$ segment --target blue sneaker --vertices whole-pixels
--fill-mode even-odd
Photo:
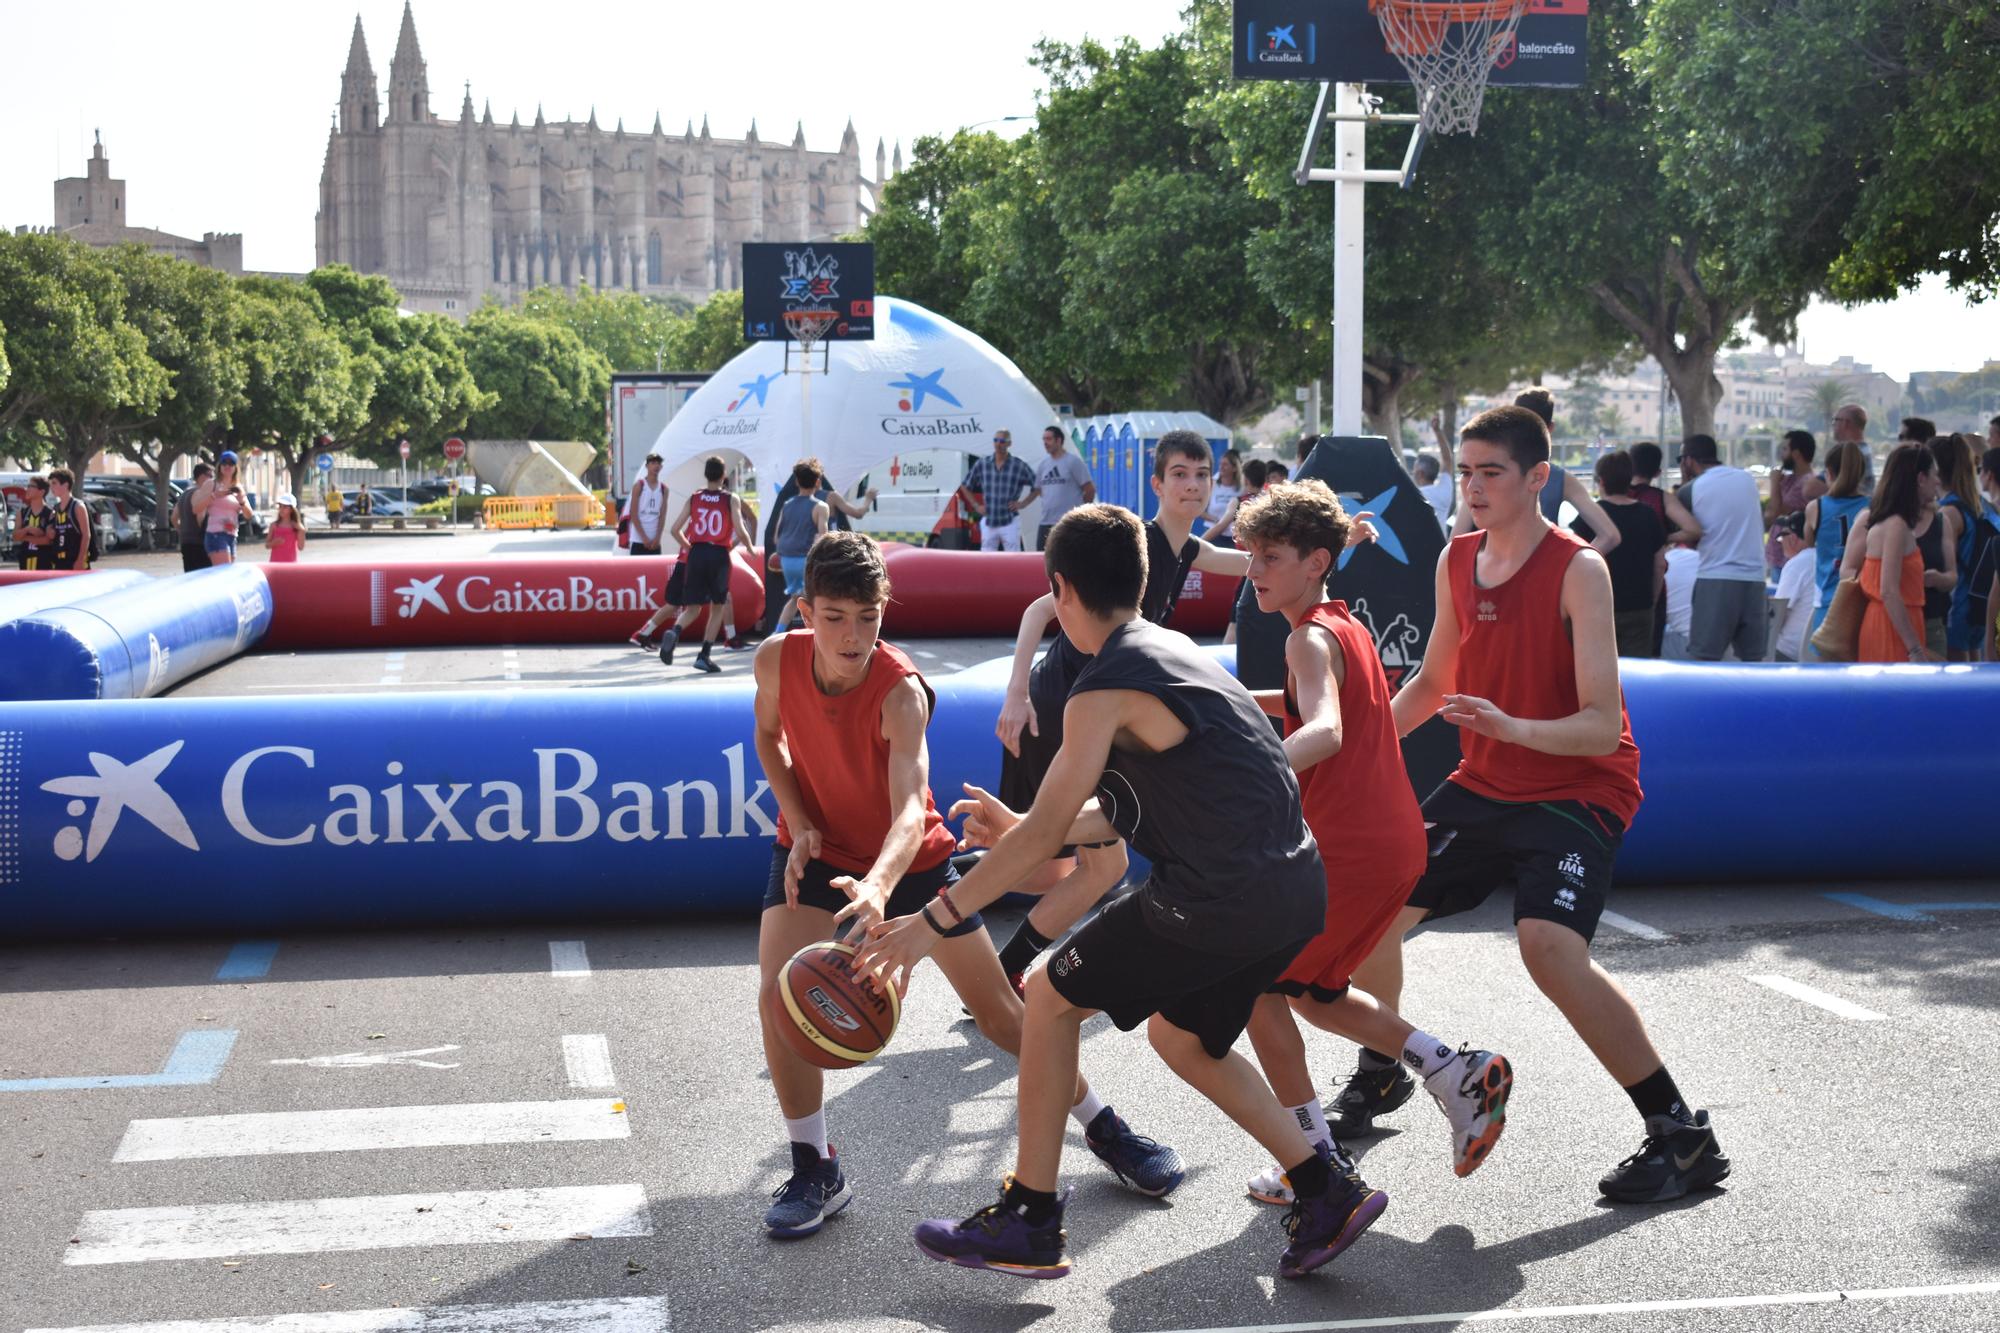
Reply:
[[[1000,1200],[963,1220],[931,1219],[920,1222],[913,1232],[917,1247],[928,1257],[958,1266],[1041,1280],[1062,1278],[1069,1274],[1070,1266],[1065,1253],[1066,1234],[1062,1228],[1063,1211],[1070,1192],[1067,1188],[1058,1194],[1053,1215],[1042,1225],[1030,1227],[1020,1208],[1008,1206],[1005,1195],[1013,1179],[1011,1173],[1003,1180]]]
[[[815,1234],[827,1220],[844,1209],[852,1201],[836,1151],[830,1144],[827,1157],[823,1159],[811,1146],[794,1142],[790,1145],[793,1161],[793,1175],[773,1193],[774,1203],[766,1212],[763,1223],[773,1238],[795,1239]]]
[[[1085,1133],[1087,1146],[1127,1187],[1150,1197],[1163,1197],[1172,1192],[1185,1178],[1185,1169],[1177,1151],[1136,1133],[1108,1105],[1092,1120]]]
[[[1282,1221],[1290,1242],[1281,1256],[1278,1272],[1280,1277],[1299,1278],[1336,1257],[1380,1217],[1388,1202],[1385,1192],[1367,1187],[1357,1175],[1336,1170],[1328,1189],[1318,1196],[1295,1198]]]

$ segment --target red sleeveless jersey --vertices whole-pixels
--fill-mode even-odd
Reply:
[[[888,693],[906,678],[915,678],[934,707],[934,695],[911,660],[893,645],[877,641],[864,682],[845,693],[831,697],[820,690],[812,672],[813,638],[809,630],[787,633],[781,647],[779,713],[793,774],[807,812],[821,836],[820,861],[856,875],[865,874],[879,854],[893,822],[888,777],[889,744],[882,734],[882,705]],[[931,792],[926,786],[923,840],[909,871],[933,869],[952,854],[957,840],[936,809]],[[791,847],[793,839],[781,812],[776,837],[781,846]]]
[[[1331,887],[1355,891],[1404,889],[1425,867],[1427,848],[1422,816],[1405,768],[1391,708],[1391,693],[1372,634],[1351,616],[1344,602],[1332,601],[1315,607],[1302,624],[1325,628],[1339,646],[1346,666],[1338,700],[1342,726],[1341,750],[1298,773],[1304,816],[1318,843]],[[1296,685],[1288,673],[1285,729],[1288,736],[1303,724],[1296,712]]]
[[[691,544],[710,544],[727,547],[733,542],[734,507],[728,494],[719,490],[703,489],[691,495],[688,529]]]
[[[1537,721],[1575,714],[1579,706],[1572,645],[1561,607],[1562,583],[1569,564],[1588,545],[1565,529],[1551,527],[1519,571],[1496,588],[1476,586],[1476,558],[1485,534],[1475,531],[1451,540],[1447,572],[1459,630],[1456,692],[1488,699],[1509,716]],[[1639,752],[1633,740],[1621,690],[1621,730],[1617,750],[1602,756],[1556,756],[1461,729],[1462,762],[1449,779],[1477,795],[1512,804],[1571,799],[1607,808],[1629,827],[1640,805]]]

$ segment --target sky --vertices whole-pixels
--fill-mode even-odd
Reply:
[[[850,115],[862,141],[864,170],[872,172],[875,139],[895,142],[1034,111],[1039,79],[1027,62],[1037,40],[1134,37],[1149,42],[1178,27],[1179,0],[1022,0],[997,5],[885,0],[857,4],[764,0],[754,6],[661,0],[651,3],[418,0],[413,8],[435,115],[455,120],[469,79],[476,108],[490,100],[495,120],[585,118],[594,107],[601,126],[649,131],[656,111],[671,134],[706,115],[715,136],[741,138],[755,117],[760,136],[788,141],[801,120],[811,148],[833,150]],[[240,231],[247,268],[297,272],[311,268],[319,174],[357,9],[383,94],[402,16],[401,0],[273,5],[266,0],[212,0],[196,9],[114,0],[55,6],[32,0],[0,0],[0,48],[17,54],[0,89],[0,227],[51,224],[53,180],[83,173],[95,129],[101,128],[114,175],[127,179],[131,222],[183,235]],[[1816,304],[1801,321],[1801,348],[1816,361],[1847,354],[1901,379],[1912,370],[1965,370],[2000,357],[2000,303],[1977,309],[1933,283],[1898,301],[1852,311]]]

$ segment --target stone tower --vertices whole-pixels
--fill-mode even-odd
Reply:
[[[427,73],[412,10],[406,2],[383,104],[358,16],[340,83],[340,107],[324,156],[316,232],[317,262],[337,262],[390,278],[410,307],[465,316],[489,294],[508,302],[537,285],[578,286],[704,299],[715,290],[739,285],[740,245],[747,240],[824,240],[859,229],[872,209],[884,167],[878,147],[875,180],[863,175],[858,137],[850,122],[835,152],[810,150],[800,124],[788,143],[760,140],[754,122],[743,140],[715,139],[705,119],[678,136],[665,133],[657,112],[649,133],[601,128],[593,107],[586,121],[546,121],[538,107],[531,128],[475,115],[469,82],[455,122],[431,114]]]

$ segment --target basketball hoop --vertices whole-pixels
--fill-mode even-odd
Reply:
[[[798,346],[806,373],[811,375],[810,360],[815,347],[822,345],[825,335],[839,319],[838,311],[826,309],[789,309],[782,312],[782,319],[790,341]]]
[[[1388,50],[1400,61],[1418,91],[1420,123],[1424,130],[1443,134],[1476,132],[1488,80],[1497,62],[1512,50],[1518,27],[1530,0],[1368,0],[1368,7],[1378,20]]]

